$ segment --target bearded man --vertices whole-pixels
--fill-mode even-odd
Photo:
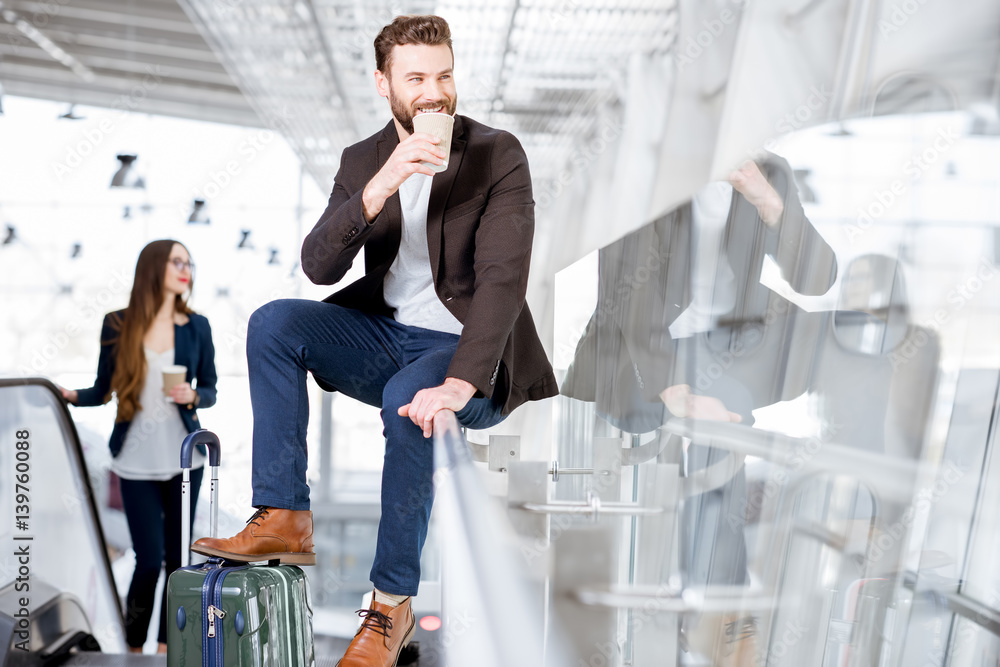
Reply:
[[[450,28],[437,16],[401,16],[384,28],[375,40],[377,91],[389,100],[393,118],[382,131],[344,150],[328,206],[302,247],[302,269],[315,284],[333,285],[342,279],[363,246],[366,275],[322,301],[276,300],[255,311],[249,323],[247,350],[253,415],[253,505],[258,509],[244,530],[230,539],[198,539],[192,551],[242,561],[276,560],[296,564],[315,564],[307,477],[307,371],[325,390],[338,391],[381,409],[386,444],[381,491],[382,512],[371,579],[375,588],[371,608],[359,612],[365,620],[340,663],[341,667],[392,666],[415,628],[409,597],[418,593],[420,560],[433,500],[432,419],[440,409],[452,410],[462,425],[479,430],[497,424],[522,403],[554,396],[559,390],[525,301],[534,224],[532,191],[527,158],[516,137],[463,116],[455,116],[450,153],[446,155],[433,135],[413,131],[413,116],[429,111],[455,115],[457,101]],[[430,165],[448,166],[435,174]]]

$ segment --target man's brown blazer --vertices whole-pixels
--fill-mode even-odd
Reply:
[[[517,139],[507,132],[490,128],[464,116],[456,116],[448,168],[433,177],[427,217],[428,248],[435,289],[444,306],[463,324],[463,331],[446,376],[467,380],[483,395],[490,398],[498,381],[509,387],[503,413],[507,414],[523,402],[557,395],[558,387],[525,301],[534,225],[532,192],[527,159]],[[383,298],[384,279],[399,250],[402,216],[398,193],[392,194],[375,220],[368,224],[363,216],[362,189],[385,163],[400,141],[392,120],[382,131],[344,150],[326,211],[302,244],[302,269],[314,283],[332,285],[344,277],[361,248],[365,247],[365,275],[323,301],[365,312],[393,317]]]

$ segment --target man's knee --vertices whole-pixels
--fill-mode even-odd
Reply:
[[[248,322],[247,329],[247,342],[248,348],[255,346],[276,338],[280,339],[287,333],[289,325],[300,321],[300,314],[296,313],[301,309],[302,301],[293,299],[280,299],[262,305],[253,312]]]
[[[392,377],[385,385],[383,389],[382,406],[383,410],[393,415],[397,414],[398,408],[411,402],[418,389],[412,387],[410,383],[399,381]]]

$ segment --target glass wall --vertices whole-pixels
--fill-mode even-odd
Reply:
[[[607,559],[570,592],[577,605],[611,612],[593,626],[605,634],[582,644],[625,664],[643,665],[666,649],[673,664],[767,665],[974,665],[1000,656],[996,627],[997,466],[993,453],[1000,357],[995,344],[1000,290],[996,266],[997,136],[980,133],[974,114],[926,112],[853,120],[790,133],[663,215],[565,270],[557,280],[556,363],[562,378],[556,429],[559,460],[594,472],[557,481],[554,496],[591,508],[589,520],[607,528]],[[561,541],[587,528],[576,518],[551,529],[555,581],[560,579]]]

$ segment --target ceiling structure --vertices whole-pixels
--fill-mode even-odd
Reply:
[[[558,176],[576,146],[588,139],[603,118],[620,113],[625,92],[624,75],[628,57],[634,52],[665,53],[676,39],[677,7],[673,0],[630,0],[611,7],[581,0],[502,0],[488,4],[463,0],[376,0],[363,3],[353,0],[179,0],[268,127],[282,131],[320,187],[331,187],[342,148],[380,130],[389,118],[387,102],[375,92],[373,40],[381,28],[399,14],[434,13],[446,17],[452,29],[459,111],[487,124],[512,131],[527,149],[536,190]]]
[[[0,0],[0,80],[8,94],[35,98],[240,125],[260,126],[260,119],[176,0]]]

